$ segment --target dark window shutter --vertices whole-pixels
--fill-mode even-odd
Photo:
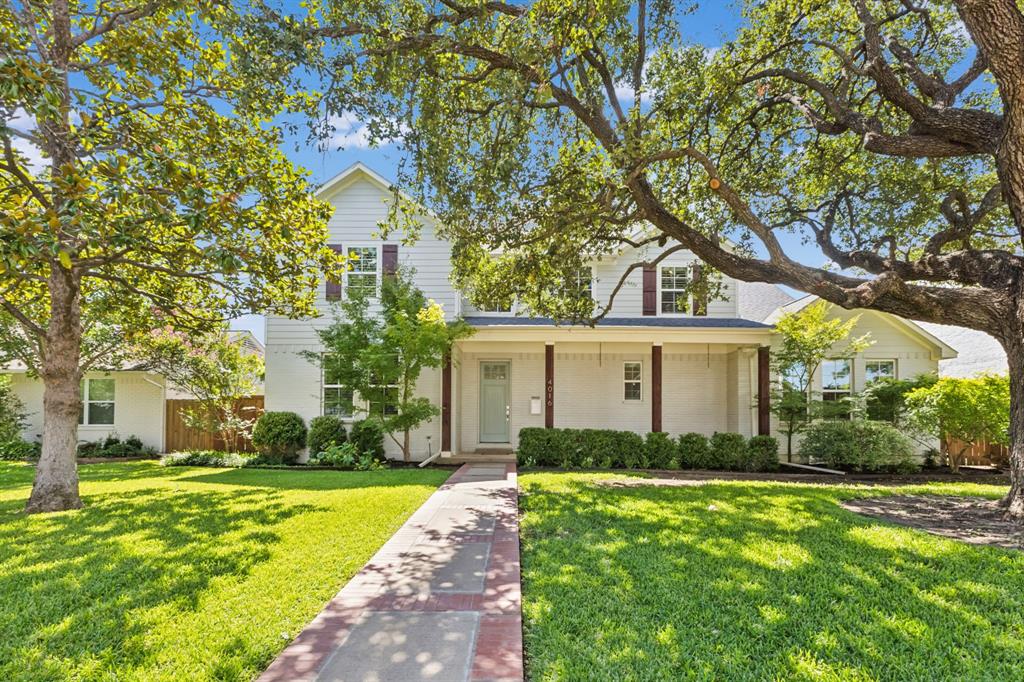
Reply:
[[[337,271],[339,272],[329,273],[327,277],[326,288],[326,299],[329,301],[337,301],[341,299],[342,289],[342,285],[343,271]],[[343,253],[343,246],[339,244],[332,244],[327,246],[336,253]]]
[[[398,266],[398,244],[384,244],[382,248],[382,271],[384,275],[393,275],[397,272]]]
[[[700,286],[701,290],[699,293],[695,293],[693,299],[693,314],[696,316],[707,316],[708,300],[706,289],[701,285],[702,267],[702,263],[694,263],[692,267],[692,272],[693,282]]]
[[[657,272],[655,266],[644,266],[643,271],[643,315],[648,316],[652,316],[657,314]]]

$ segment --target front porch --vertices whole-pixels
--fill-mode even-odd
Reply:
[[[661,431],[676,435],[692,431],[710,435],[717,431],[728,431],[750,436],[770,430],[766,401],[757,401],[758,392],[767,390],[770,329],[760,326],[718,328],[707,326],[697,327],[561,327],[552,325],[496,324],[478,325],[477,334],[454,347],[451,364],[442,372],[442,452],[452,453],[447,462],[510,461],[517,446],[519,430],[525,427],[604,428],[638,432]]]

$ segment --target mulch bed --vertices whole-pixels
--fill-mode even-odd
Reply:
[[[1024,549],[1024,526],[1004,517],[1003,510],[995,500],[968,497],[933,495],[897,495],[893,496],[850,500],[840,504],[843,508],[869,517],[922,530],[937,535],[973,544],[987,545],[1015,549]]]

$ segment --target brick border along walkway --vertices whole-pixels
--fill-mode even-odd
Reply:
[[[322,682],[373,679],[383,682],[410,682],[414,680],[519,681],[523,679],[522,627],[516,468],[514,464],[465,464],[433,494],[276,659],[260,678],[259,682]]]

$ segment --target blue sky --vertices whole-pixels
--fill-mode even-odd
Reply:
[[[319,185],[353,163],[361,161],[388,179],[395,180],[397,166],[403,154],[395,144],[374,149],[367,146],[362,123],[355,118],[347,117],[335,122],[336,131],[331,148],[321,150],[316,143],[308,141],[303,133],[289,137],[283,149],[294,162],[310,171],[313,184]],[[685,40],[714,49],[734,35],[741,21],[739,6],[731,2],[705,2],[683,17],[681,26]],[[802,244],[796,237],[785,239],[795,258],[817,265],[822,262],[822,256],[816,249]],[[231,325],[235,328],[251,330],[259,339],[264,340],[264,318],[260,315],[248,315],[238,319]]]

